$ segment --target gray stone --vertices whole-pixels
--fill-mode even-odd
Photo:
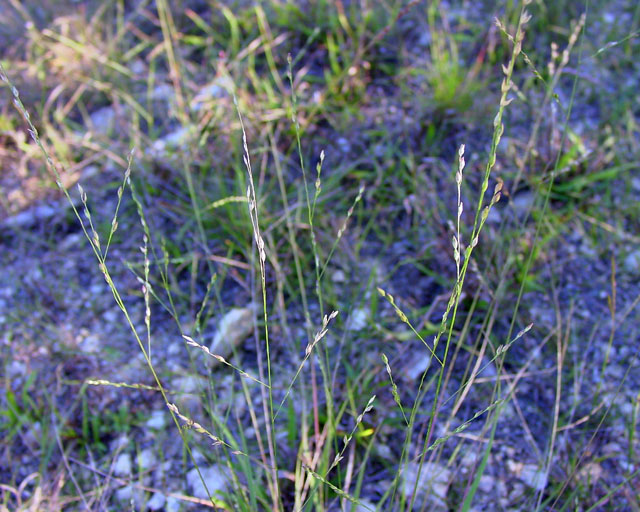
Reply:
[[[346,277],[344,272],[342,270],[338,269],[331,273],[331,280],[335,283],[343,283],[346,281]]]
[[[115,112],[113,108],[109,106],[98,109],[90,114],[90,119],[93,126],[93,132],[100,135],[107,135],[112,132],[115,126]]]
[[[21,228],[29,226],[32,226],[50,219],[56,214],[57,210],[51,206],[43,204],[33,207],[11,216],[2,222],[6,227],[13,228]]]
[[[431,362],[432,356],[430,353],[426,352],[426,347],[424,352],[420,348],[420,353],[416,354],[408,364],[404,368],[405,373],[409,380],[414,381],[422,376],[422,375],[429,367]]]
[[[88,353],[98,353],[101,348],[101,341],[99,337],[93,334],[90,334],[83,339],[80,343],[80,348],[83,352]]]
[[[172,497],[168,497],[166,501],[165,512],[179,512],[181,509],[181,501],[177,498]]]
[[[623,264],[623,268],[628,272],[634,274],[640,273],[640,249],[639,249],[632,252],[625,257]]]
[[[162,430],[166,426],[166,422],[167,414],[164,410],[154,410],[151,414],[150,418],[147,420],[146,425],[148,427],[155,430]]]
[[[227,359],[232,355],[234,348],[238,347],[253,331],[255,323],[255,313],[253,307],[233,308],[223,316],[218,325],[218,328],[210,348],[211,353]],[[207,357],[207,363],[212,366],[218,362],[215,358]]]
[[[544,490],[547,484],[547,476],[544,469],[535,464],[523,463],[512,461],[507,461],[507,468],[528,487],[540,491]]]
[[[164,506],[166,502],[166,498],[164,494],[157,492],[152,496],[147,503],[147,508],[152,511],[161,510]]]
[[[405,467],[403,477],[403,491],[408,500],[411,496],[417,479],[416,493],[417,491],[416,503],[421,503],[426,498],[431,505],[430,509],[442,507],[446,506],[446,498],[450,483],[451,471],[444,466],[436,463],[424,463],[418,480],[419,464],[412,462]]]
[[[352,311],[347,325],[349,331],[360,331],[364,329],[367,325],[369,316],[369,311],[365,308],[357,308]]]
[[[132,469],[132,462],[130,454],[126,453],[123,453],[118,456],[114,465],[114,474],[117,476],[130,476]]]
[[[155,455],[151,449],[148,448],[141,451],[137,456],[136,461],[141,471],[146,471],[150,469],[155,465],[156,461]]]
[[[224,471],[219,466],[215,465],[207,468],[200,467],[200,472],[202,477],[206,483],[206,487],[213,497],[219,491],[224,491],[228,486],[228,481]],[[193,496],[202,499],[209,499],[206,490],[196,468],[194,468],[187,473],[187,481],[189,489]]]
[[[111,452],[113,452],[126,448],[129,443],[129,439],[126,435],[122,435],[111,442],[109,446]]]
[[[12,381],[19,377],[21,381],[21,377],[26,374],[26,365],[22,362],[14,360],[7,365],[5,372],[8,378]]]
[[[200,395],[202,391],[207,389],[208,384],[206,378],[190,375],[185,376],[174,379],[171,384],[172,391],[179,393],[176,402],[180,409],[186,409],[182,412],[188,413],[200,404]]]
[[[127,485],[118,489],[115,493],[115,499],[120,502],[126,502],[130,501],[133,495],[133,488],[131,485]]]
[[[174,97],[174,92],[173,87],[168,84],[160,84],[155,87],[151,94],[151,99],[159,101],[168,101]]]
[[[530,191],[526,191],[517,194],[513,199],[511,203],[515,213],[518,218],[523,218],[530,210],[533,206],[535,201],[535,194]]]
[[[358,504],[351,504],[347,506],[347,510],[351,512],[369,512],[376,511],[376,505],[375,505],[369,501],[364,499],[360,499]]]

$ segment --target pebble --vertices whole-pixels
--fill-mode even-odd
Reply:
[[[364,308],[355,308],[351,313],[348,324],[348,331],[361,331],[367,326],[369,314],[368,310]]]
[[[110,324],[114,324],[119,320],[122,313],[121,312],[119,308],[113,308],[105,311],[102,316],[105,321],[106,322]],[[124,318],[123,316],[123,320],[124,322]]]
[[[507,466],[511,472],[527,486],[536,490],[543,491],[547,484],[547,476],[544,470],[535,464],[526,464],[514,461],[507,461]]]
[[[216,465],[206,468],[200,468],[200,472],[212,497],[218,491],[224,491],[228,485],[228,481],[223,471]],[[187,472],[187,481],[190,492],[197,498],[208,499],[208,496],[197,469],[195,468]]]
[[[6,374],[10,381],[18,380],[22,380],[21,377],[26,374],[26,365],[22,362],[14,360],[7,365],[6,370]]]
[[[166,502],[166,498],[164,494],[157,492],[152,496],[147,503],[147,508],[152,511],[161,510],[164,506]]]
[[[349,141],[345,138],[343,137],[339,137],[336,142],[338,145],[342,153],[349,153],[349,152],[351,148]]]
[[[115,493],[115,499],[120,502],[125,502],[130,501],[133,495],[133,488],[131,485],[127,485],[118,489]]]
[[[335,283],[343,283],[346,281],[346,277],[344,272],[342,270],[338,269],[331,274],[331,280]]]
[[[626,256],[623,263],[623,269],[632,274],[640,273],[640,249],[637,249]]]
[[[176,399],[176,404],[181,411],[188,416],[190,412],[199,406],[201,399],[200,395],[202,391],[207,389],[207,380],[202,377],[187,375],[187,376],[175,378],[172,382],[172,389],[180,394]]]
[[[129,440],[127,436],[126,435],[122,435],[111,442],[109,446],[110,450],[110,451],[114,452],[120,450],[124,448],[129,444]]]
[[[141,59],[137,59],[131,63],[129,67],[130,71],[136,75],[140,75],[144,74],[147,70],[147,69],[144,63]]]
[[[122,487],[115,492],[115,499],[120,502],[127,503],[127,507],[123,510],[139,510],[142,508],[143,500],[143,492],[139,489],[134,488],[131,484],[126,486]]]
[[[409,380],[413,381],[421,377],[424,372],[429,368],[431,361],[432,357],[430,353],[424,352],[421,351],[419,354],[415,354],[411,361],[404,368],[405,373]],[[425,351],[429,349],[425,349]]]
[[[180,512],[182,505],[181,501],[178,498],[170,497],[166,499],[166,503],[165,512]]]
[[[526,215],[533,205],[535,201],[535,194],[529,191],[525,191],[518,194],[514,197],[511,203],[515,213],[518,218],[522,218]]]
[[[148,427],[155,430],[162,430],[166,425],[166,412],[163,410],[155,410],[151,413],[151,417],[147,420],[146,425]]]
[[[115,112],[113,108],[109,106],[98,109],[89,115],[92,123],[93,133],[101,135],[108,135],[114,129],[115,121]]]
[[[425,462],[420,473],[416,490],[421,502],[424,497],[424,493],[431,491],[429,497],[433,507],[443,506],[446,502],[446,498],[449,487],[449,482],[451,475],[451,471],[445,467],[439,464]],[[412,495],[418,474],[420,464],[412,462],[404,469],[403,482],[403,491],[407,499]]]
[[[484,474],[480,477],[479,488],[483,493],[488,494],[495,488],[496,479],[490,475]]]
[[[2,222],[6,227],[13,228],[22,228],[46,221],[52,218],[59,210],[47,205],[39,205],[11,216]]]
[[[93,334],[91,334],[86,337],[80,342],[80,348],[83,352],[88,353],[98,353],[101,348],[101,341],[99,337]]]
[[[150,469],[155,465],[156,461],[155,456],[153,452],[150,448],[146,448],[139,453],[136,459],[138,466],[141,471],[146,471]]]
[[[487,224],[496,226],[500,224],[502,221],[502,215],[499,209],[494,206],[490,209],[489,214],[486,221]]]
[[[595,483],[596,481],[600,479],[604,471],[601,465],[595,462],[589,462],[580,469],[578,473],[578,477],[586,483],[591,484]]]
[[[185,148],[190,141],[195,131],[194,127],[186,126],[178,129],[157,140],[147,149],[147,153],[150,157],[158,159],[169,157],[173,151]]]
[[[360,499],[358,504],[356,504],[351,508],[350,509],[351,512],[368,512],[375,511],[376,509],[376,505],[367,500],[361,499]]]
[[[114,466],[114,474],[117,476],[130,476],[132,469],[132,462],[130,454],[126,453],[121,453],[118,457]]]
[[[168,84],[160,84],[155,87],[151,94],[151,98],[154,100],[167,101],[173,98],[174,94],[173,87]]]
[[[227,359],[232,355],[233,349],[237,347],[253,332],[255,321],[255,315],[253,307],[233,308],[225,314],[218,324],[218,328],[210,348],[211,353],[215,354]],[[208,357],[206,363],[213,367],[217,362],[216,358]]]

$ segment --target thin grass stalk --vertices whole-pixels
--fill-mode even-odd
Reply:
[[[62,184],[61,177],[51,157],[40,140],[38,132],[33,124],[27,111],[20,99],[18,91],[9,79],[4,69],[0,63],[0,78],[8,84],[14,97],[14,104],[23,116],[29,127],[29,131],[34,142],[40,149],[50,170],[54,173],[58,187],[64,194],[72,208],[95,255],[99,262],[99,266],[116,302],[125,316],[126,321],[133,334],[164,400],[168,407],[171,405],[165,390],[158,376],[141,339],[138,335],[134,325],[124,304],[118,290],[112,280],[107,266],[99,249],[85,228],[79,213],[66,189]],[[208,496],[211,497],[205,482],[196,463],[185,435],[181,428],[174,411],[169,408],[174,423],[180,434],[182,442],[197,470]]]
[[[612,409],[625,381],[627,380],[632,368],[634,368],[640,358],[640,352],[634,352],[625,372],[618,385],[609,404],[597,425],[593,430],[592,434],[585,446],[582,448],[580,456],[573,469],[567,476],[551,505],[549,509],[553,511],[564,492],[574,479],[582,462],[591,453],[591,448],[592,444],[600,432],[600,430]]]
[[[243,157],[248,176],[248,185],[246,194],[249,206],[249,214],[253,228],[254,240],[258,250],[262,297],[265,344],[267,364],[268,394],[268,403],[265,403],[265,418],[268,443],[270,455],[272,461],[271,472],[272,500],[274,510],[281,509],[278,480],[277,449],[275,441],[275,423],[273,401],[271,366],[266,287],[266,270],[265,266],[266,258],[265,244],[260,231],[256,195],[253,174],[247,140],[246,132],[243,120],[236,97],[234,95],[234,102],[237,111],[242,133],[242,141],[244,153]],[[264,386],[261,389],[264,396]]]
[[[324,159],[324,152],[321,153],[320,162],[317,167],[316,193],[312,204],[309,194],[306,172],[302,150],[299,124],[297,114],[297,100],[293,84],[292,61],[290,53],[288,59],[288,73],[292,97],[292,121],[295,129],[297,146],[303,178],[303,183],[308,213],[308,220],[310,227],[312,247],[314,258],[316,279],[315,288],[321,316],[324,316],[324,304],[321,285],[321,269],[320,260],[313,221],[316,202],[320,192],[320,175],[322,163]],[[332,390],[330,384],[329,367],[330,363],[328,350],[325,345],[324,361],[319,357],[319,365],[323,378],[323,385],[325,394],[327,423],[330,427],[325,454],[323,461],[327,464],[328,452],[333,436],[335,422]],[[317,388],[315,370],[312,357],[311,369],[312,383],[312,389],[315,393]],[[353,205],[349,212],[344,225],[338,233],[338,240],[340,239],[353,212]],[[363,189],[362,187],[356,199],[356,204],[362,196]],[[314,393],[314,414],[317,407],[317,399]],[[333,249],[325,264],[325,266],[333,253]],[[309,315],[307,311],[307,318],[310,324]],[[317,414],[315,419],[317,422]]]
[[[543,469],[544,473],[543,480],[544,484],[538,493],[536,504],[536,510],[540,509],[544,492],[550,471],[553,458],[555,443],[558,432],[558,425],[559,421],[562,389],[562,372],[564,365],[564,360],[569,341],[571,325],[571,311],[567,323],[565,336],[566,340],[563,344],[562,317],[558,300],[557,290],[552,279],[551,284],[553,291],[556,313],[557,336],[556,337],[556,381],[555,398],[553,412],[553,418],[549,443]],[[573,303],[570,307],[573,308]]]
[[[309,312],[306,290],[300,257],[300,252],[297,243],[288,200],[280,161],[276,153],[275,139],[270,135],[270,142],[272,153],[274,157],[274,163],[284,208],[285,221],[290,245],[292,249],[299,289],[304,311]],[[307,449],[308,438],[306,437],[308,408],[305,383],[303,379],[300,381],[301,401],[301,428],[304,434],[301,438],[302,447],[303,451]],[[274,421],[277,416],[282,406],[286,400],[302,368],[303,361],[300,366],[298,371],[290,383],[283,399],[275,414]],[[319,421],[317,411],[317,407],[314,407],[314,425],[317,435],[319,435]],[[295,501],[298,505],[300,497],[298,492],[301,487],[296,479],[295,494]],[[286,312],[284,302],[282,300],[282,321],[286,323]],[[292,352],[297,356],[297,345],[292,338]],[[307,338],[312,339],[308,330],[309,323],[305,322],[307,326]],[[307,474],[303,472],[298,473],[294,473],[303,477]],[[315,385],[315,379],[312,379],[312,384]]]
[[[480,191],[472,232],[470,245],[465,249],[465,259],[460,274],[460,278],[456,281],[449,304],[443,318],[441,330],[434,339],[434,349],[438,344],[439,339],[447,323],[447,311],[452,305],[452,315],[449,325],[442,366],[438,372],[435,394],[430,416],[428,428],[424,443],[425,448],[429,445],[438,408],[444,370],[452,337],[462,287],[473,250],[478,242],[478,237],[491,208],[500,199],[501,181],[497,185],[490,203],[483,210],[484,196],[488,187],[490,175],[496,161],[497,148],[504,130],[502,119],[504,110],[512,100],[507,98],[511,85],[511,79],[516,59],[521,50],[522,41],[524,36],[523,27],[531,18],[524,8],[529,2],[525,0],[521,9],[512,54],[507,67],[503,69],[505,75],[501,88],[501,96],[498,111],[493,122],[494,129],[491,146]],[[420,460],[409,508],[412,509],[417,493],[417,488],[426,453],[423,448],[423,455]],[[406,441],[410,443],[410,431]]]
[[[564,129],[549,182],[546,191],[541,213],[536,223],[536,227],[535,232],[529,253],[521,275],[521,285],[519,289],[508,335],[510,337],[515,325],[517,314],[524,290],[526,279],[533,260],[533,256],[539,239],[543,221],[547,211],[552,188],[555,181],[555,177],[558,170],[563,148],[569,131],[568,126],[575,98],[579,76],[577,73],[574,77],[569,103],[566,113],[564,124]],[[588,8],[588,1],[587,8],[581,17],[578,25],[581,32],[577,67],[579,68],[582,61],[583,44],[585,33]],[[578,37],[577,31],[573,33]]]
[[[170,8],[166,0],[158,0],[157,9],[164,41],[164,45],[168,61],[170,74],[176,96],[177,110],[181,126],[185,128],[190,126],[189,112],[185,101],[181,79],[181,71],[174,49],[175,34],[177,32]],[[200,206],[189,166],[191,158],[191,149],[186,147],[184,151],[180,151],[182,172],[184,176],[199,234],[202,247],[208,257],[210,255],[210,250],[208,245]],[[216,283],[214,288],[219,307],[224,310],[219,289]],[[207,258],[207,265],[211,276],[215,273],[211,259]]]
[[[323,316],[324,307],[320,282],[319,265],[320,267],[317,244],[313,222],[313,211],[310,200],[306,172],[301,144],[300,129],[297,113],[297,100],[293,84],[292,61],[290,53],[287,58],[288,62],[288,76],[291,90],[292,108],[292,115],[291,119],[294,126],[296,137],[297,150],[299,158],[303,180],[303,185],[308,215],[308,220],[310,229],[315,272],[316,277],[315,282],[315,289],[319,304],[320,315]],[[320,431],[319,422],[317,380],[315,365],[315,355],[313,353],[310,366],[314,419],[314,427],[316,439],[318,439]],[[307,336],[310,341],[312,325],[308,303],[305,307],[305,313],[307,329]],[[330,403],[331,397],[331,393],[326,393],[327,407],[327,414],[330,418],[333,408]],[[299,279],[301,288],[305,288],[304,281]],[[305,291],[302,297],[306,297]],[[324,154],[320,156],[323,158]]]

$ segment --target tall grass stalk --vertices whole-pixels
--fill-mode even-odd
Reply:
[[[179,433],[182,443],[198,472],[200,479],[209,498],[213,501],[203,477],[193,455],[184,431],[181,427],[176,414],[172,408],[166,391],[152,363],[149,353],[137,332],[128,310],[123,301],[117,287],[111,277],[107,262],[101,250],[99,239],[94,229],[90,235],[84,224],[77,208],[67,189],[63,184],[61,176],[53,160],[40,138],[38,131],[31,120],[30,115],[21,100],[18,91],[9,78],[1,64],[0,65],[0,77],[9,87],[14,99],[14,104],[23,117],[29,128],[29,132],[33,141],[42,153],[48,168],[54,175],[58,187],[67,199],[96,258],[101,272],[114,297],[116,303],[123,313],[126,321],[142,353],[162,397],[170,412],[173,422]],[[125,173],[125,180],[130,181],[132,151],[129,156],[127,169]],[[90,219],[86,196],[81,190],[81,199],[84,205],[86,217]],[[116,223],[112,222],[112,230],[117,229],[117,218]]]
[[[453,242],[457,274],[457,278],[442,319],[441,326],[433,341],[433,350],[437,349],[441,338],[447,331],[447,335],[442,363],[437,370],[436,387],[426,434],[419,459],[418,471],[414,482],[408,509],[412,509],[418,495],[417,491],[429,444],[433,433],[434,423],[440,409],[442,384],[450,346],[462,288],[473,250],[477,246],[480,233],[492,206],[500,199],[502,183],[499,179],[488,205],[483,207],[485,194],[488,188],[491,173],[496,161],[498,145],[504,131],[502,120],[504,110],[512,100],[508,96],[511,89],[511,79],[516,60],[521,51],[524,34],[524,27],[531,17],[524,8],[529,2],[525,0],[521,9],[510,59],[507,66],[503,67],[504,76],[501,87],[501,95],[498,110],[493,122],[493,132],[492,141],[481,187],[469,243],[464,251],[464,261],[459,269],[460,251],[462,247],[458,228],[458,233]],[[413,434],[416,413],[424,396],[423,389],[427,370],[422,376],[412,409],[403,447],[400,464],[401,470],[393,481],[392,489],[397,486],[402,472],[409,464],[409,451]],[[456,174],[456,183],[461,182],[464,165],[464,145],[459,150],[458,172]],[[469,509],[475,486],[465,502],[464,507]],[[460,217],[463,206],[458,195],[459,200],[456,214],[456,218]],[[401,493],[400,507],[404,508],[405,494]],[[447,318],[451,312],[451,319]]]
[[[263,398],[266,433],[271,465],[271,479],[269,483],[271,494],[273,509],[277,510],[281,508],[278,478],[277,449],[275,441],[275,419],[273,401],[271,366],[271,357],[269,339],[269,328],[267,306],[266,271],[265,265],[266,259],[266,250],[264,240],[261,235],[258,212],[258,203],[254,184],[254,180],[245,127],[236,97],[234,103],[236,107],[242,133],[242,141],[244,153],[243,158],[248,175],[248,185],[246,195],[248,202],[250,219],[253,227],[254,240],[257,248],[261,285],[265,343],[267,368],[268,400],[265,399],[265,387],[260,387]],[[261,374],[261,380],[265,380]],[[262,374],[261,365],[259,370]]]

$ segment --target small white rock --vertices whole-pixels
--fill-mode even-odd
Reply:
[[[360,331],[364,329],[367,325],[369,314],[368,310],[364,308],[355,308],[351,313],[348,324],[348,331]]]
[[[405,373],[409,380],[413,381],[421,377],[424,372],[429,368],[432,357],[430,353],[421,352],[415,355],[411,361],[404,368]]]
[[[633,274],[640,273],[640,249],[632,252],[626,256],[623,263],[624,269],[628,272]]]
[[[136,75],[141,75],[147,72],[147,69],[144,63],[141,59],[137,59],[131,63],[129,67],[130,71]]]
[[[534,464],[524,464],[520,473],[519,478],[529,487],[539,491],[544,490],[547,484],[547,477],[545,471]]]
[[[200,472],[206,484],[208,491],[212,496],[218,491],[224,491],[228,485],[228,481],[224,472],[216,465],[206,468],[200,468]],[[196,468],[194,468],[187,473],[187,482],[190,490],[195,497],[203,499],[209,499],[205,488]]]
[[[105,311],[102,316],[105,321],[106,322],[112,325],[117,323],[117,322],[121,317],[121,313],[119,309],[120,308],[113,308]]]
[[[487,224],[496,226],[500,224],[502,220],[502,216],[500,210],[498,209],[495,206],[490,209],[489,214],[486,220]]]
[[[128,476],[131,474],[132,466],[132,462],[130,454],[126,453],[121,453],[118,457],[115,463],[114,468],[114,474],[117,476]]]
[[[160,84],[156,86],[152,92],[151,97],[153,100],[168,101],[174,97],[174,92],[173,87],[168,84]]]
[[[80,344],[80,348],[83,352],[88,353],[96,353],[100,351],[101,345],[100,338],[94,334],[90,334],[82,340]]]
[[[446,504],[446,498],[450,483],[451,471],[445,467],[436,463],[424,463],[420,475],[416,489],[421,501],[424,497],[424,493],[429,492],[429,496],[435,506],[440,506]],[[408,497],[412,495],[418,474],[419,468],[419,463],[411,463],[404,469],[403,482],[403,488],[404,494]]]
[[[121,435],[121,436],[113,440],[109,445],[110,451],[114,452],[125,448],[129,444],[129,440],[127,436],[125,435]]]
[[[495,488],[495,478],[487,474],[483,474],[480,479],[479,488],[483,493],[488,494]]]
[[[22,362],[14,360],[7,365],[6,369],[6,373],[7,377],[11,380],[22,377],[26,374],[26,365]]]
[[[518,194],[513,198],[512,203],[513,208],[517,217],[522,218],[526,215],[535,203],[535,194],[529,191],[525,191]]]
[[[159,430],[163,429],[166,425],[166,414],[164,410],[155,410],[151,413],[151,417],[147,420],[146,425],[148,427],[155,430]]]
[[[604,471],[601,465],[595,462],[589,462],[578,471],[578,477],[586,483],[594,483],[602,477]]]
[[[94,133],[102,135],[107,135],[113,130],[115,123],[115,112],[113,108],[109,106],[98,109],[92,113],[91,112],[90,118],[93,128]]]
[[[346,138],[342,137],[340,137],[336,141],[340,149],[343,153],[347,153],[351,150],[351,146],[349,142]]]
[[[162,493],[156,492],[152,496],[147,503],[147,509],[154,511],[162,509],[164,506],[166,501],[166,497]]]
[[[115,499],[120,502],[129,502],[133,495],[133,488],[131,485],[127,485],[118,489],[115,493]]]
[[[349,508],[350,512],[370,512],[376,510],[376,505],[375,505],[369,501],[364,499],[360,499],[358,504],[354,504]]]
[[[228,311],[220,321],[210,349],[213,354],[221,356],[227,360],[233,354],[233,349],[239,345],[253,332],[255,320],[255,314],[253,308],[249,307],[243,308],[235,308]],[[207,363],[213,366],[218,362],[215,358],[207,357]]]
[[[195,463],[199,465],[203,465],[206,461],[206,459],[204,455],[196,448],[193,448],[191,454]]]
[[[146,471],[150,469],[155,465],[156,461],[155,456],[153,452],[150,448],[146,448],[139,453],[136,460],[139,468],[143,471]]]
[[[346,281],[346,277],[344,272],[342,270],[338,269],[334,271],[333,271],[331,275],[331,280],[335,283],[343,283]]]
[[[44,222],[50,219],[55,215],[57,210],[45,204],[30,208],[10,217],[3,221],[4,225],[11,228],[24,227],[36,224],[40,222]]]
[[[166,501],[166,505],[165,510],[167,512],[179,512],[181,509],[181,501],[177,498],[172,497],[168,497]]]

